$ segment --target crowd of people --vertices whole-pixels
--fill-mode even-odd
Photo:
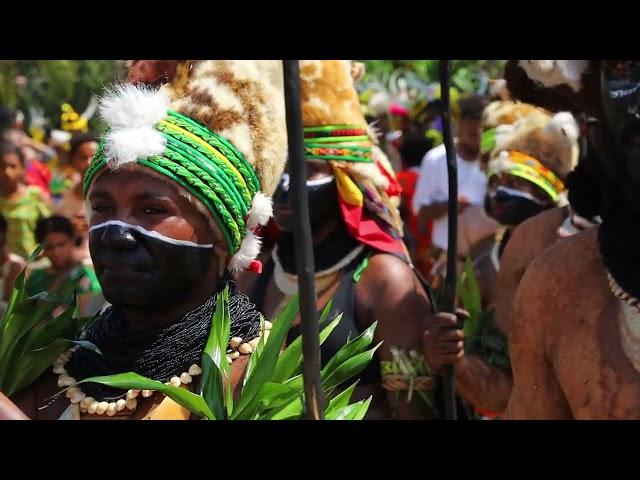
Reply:
[[[96,151],[98,139],[96,135],[88,133],[86,121],[70,129],[63,120],[60,130],[51,131],[41,140],[34,139],[24,130],[20,113],[3,107],[0,131],[0,227],[2,231],[2,309],[5,310],[17,275],[26,266],[26,289],[29,296],[47,292],[54,294],[71,282],[79,282],[74,294],[63,300],[68,303],[76,297],[79,315],[91,315],[104,303],[88,250],[88,225],[82,193],[82,179]],[[35,251],[38,244],[43,250],[27,265],[27,261]]]
[[[448,252],[448,180],[440,91],[413,99],[380,91],[365,97],[355,88],[363,73],[361,64],[345,61],[300,61],[302,115],[318,311],[332,305],[322,329],[341,313],[341,321],[321,343],[323,366],[355,337],[375,327],[374,339],[381,344],[353,390],[355,399],[373,398],[366,418],[429,419],[443,417],[440,374],[452,363],[461,416],[472,418],[636,418],[640,363],[636,232],[638,129],[637,96],[640,68],[638,61],[508,61],[504,76],[486,94],[450,92],[458,182],[458,251]],[[259,313],[272,320],[299,290],[290,200],[283,90],[278,61],[135,61],[125,84],[109,92],[100,107],[109,129],[99,140],[82,121],[63,143],[30,139],[10,111],[4,114],[0,152],[0,229],[2,306],[6,308],[14,280],[29,258],[26,286],[29,296],[57,292],[74,281],[79,313],[97,316],[83,334],[105,353],[71,350],[55,368],[59,386],[93,376],[133,371],[164,382],[183,377],[200,358],[207,329],[188,330],[211,321],[213,295],[226,285],[242,308],[231,316],[232,334],[228,352],[235,389],[260,334]],[[162,418],[170,400],[150,392],[153,401],[134,402],[137,394],[88,383],[40,415],[35,407],[55,390],[55,379],[43,375],[35,388],[1,404],[6,416],[38,418],[94,418],[103,415],[133,418]],[[456,257],[458,288],[455,313],[438,313],[449,255]],[[291,344],[302,330],[297,316],[284,343]],[[188,346],[182,339],[183,330],[194,336]]]

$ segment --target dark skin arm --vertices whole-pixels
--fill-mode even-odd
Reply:
[[[7,397],[0,391],[0,420],[29,420],[29,417],[19,408]]]
[[[485,278],[485,272],[490,264],[487,257],[476,262],[476,274],[481,287],[486,287],[490,284],[497,283],[491,292],[483,292],[483,303],[494,307],[493,320],[497,328],[505,334],[509,332],[513,315],[513,304],[515,295],[525,271],[532,257],[523,250],[537,230],[528,227],[529,222],[524,224],[515,229],[502,255],[497,279],[489,281]],[[456,389],[466,401],[477,407],[496,412],[502,412],[508,404],[513,384],[511,372],[489,365],[479,356],[465,355],[462,351],[460,359],[455,365]],[[435,332],[432,336],[425,336],[425,353],[428,359],[438,364],[442,363],[438,351],[438,344],[447,344],[448,339]],[[459,351],[450,345],[441,347],[448,351]]]
[[[498,329],[506,334],[510,331],[514,315],[514,299],[524,275],[532,261],[547,247],[555,241],[557,227],[567,215],[566,209],[553,209],[526,221],[515,229],[501,257],[500,270],[497,275],[497,283],[486,302],[494,308],[493,321]],[[463,398],[476,406],[497,412],[504,410],[509,402],[513,385],[513,377],[510,372],[488,365],[481,357],[467,356],[456,367],[456,386]],[[479,274],[478,279],[481,285],[495,282],[482,281],[483,276]]]
[[[416,276],[408,265],[396,257],[386,254],[377,254],[370,258],[369,264],[356,288],[357,315],[365,327],[371,325],[374,321],[378,321],[374,342],[384,341],[378,351],[380,360],[391,360],[390,346],[395,346],[400,349],[420,351],[422,333],[424,329],[423,319],[428,315],[431,309],[428,299]],[[410,404],[406,402],[406,396],[401,397],[396,414],[397,419],[417,419],[425,417],[428,410],[419,395],[415,395]],[[389,405],[394,406],[394,392],[388,392]]]
[[[482,358],[472,355],[465,355],[464,348],[464,334],[462,329],[456,327],[460,321],[468,318],[467,312],[457,309],[457,317],[449,313],[441,313],[429,316],[427,320],[427,328],[424,334],[424,353],[430,365],[435,372],[440,372],[443,366],[450,363],[454,364],[456,390],[466,402],[476,407],[495,412],[500,412],[505,409],[511,393],[512,380],[509,373],[501,369],[487,364]]]

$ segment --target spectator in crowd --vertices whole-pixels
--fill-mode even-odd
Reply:
[[[36,240],[34,234],[35,227],[38,219],[49,216],[50,212],[45,194],[37,186],[27,186],[24,179],[25,173],[25,161],[22,151],[14,144],[5,141],[0,143],[0,212],[5,218],[8,226],[7,231],[7,250],[27,259],[36,247]]]
[[[67,303],[73,301],[73,296],[77,295],[79,315],[83,316],[96,313],[102,303],[101,289],[94,271],[90,263],[80,262],[75,259],[76,238],[74,226],[69,219],[62,216],[53,216],[38,221],[36,229],[36,240],[43,245],[43,252],[50,265],[46,267],[33,269],[28,276],[26,286],[27,294],[32,296],[45,291],[53,293],[66,292],[66,297],[62,299]],[[54,317],[59,315],[65,308],[64,304],[54,312]],[[78,282],[74,290],[68,291],[74,282]]]
[[[88,243],[88,228],[87,217],[83,200],[82,191],[82,179],[97,148],[97,140],[95,136],[91,134],[80,134],[72,139],[69,152],[70,164],[74,171],[75,177],[73,187],[65,192],[55,209],[56,214],[63,215],[71,220],[75,228],[75,235],[79,245],[76,255],[77,259],[90,259]]]
[[[7,220],[0,214],[0,315],[5,313],[13,288],[15,280],[21,270],[25,267],[26,263],[23,258],[13,253],[7,251]]]

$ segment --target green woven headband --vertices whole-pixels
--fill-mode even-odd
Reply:
[[[256,193],[260,191],[260,183],[252,167],[238,150],[226,140],[203,125],[177,112],[168,110],[165,118],[156,124],[154,128],[161,134],[166,143],[163,153],[137,159],[136,163],[143,165],[171,179],[200,200],[213,215],[216,222],[223,234],[230,252],[238,252],[246,230],[246,218]],[[91,183],[98,172],[110,163],[106,153],[107,133],[101,141],[94,157],[85,175],[83,187],[85,197]]]
[[[370,139],[367,132],[366,127],[354,125],[325,125],[327,126],[311,127],[304,128],[304,136],[305,158],[309,160],[317,159],[318,160],[339,161],[373,163]],[[357,145],[365,141],[366,145]]]

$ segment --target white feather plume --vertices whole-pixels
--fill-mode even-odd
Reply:
[[[118,84],[109,90],[100,101],[100,116],[114,129],[144,127],[151,127],[167,116],[170,100],[165,90],[157,90],[144,86],[136,86],[129,84]]]
[[[229,270],[233,273],[238,273],[247,269],[250,265],[252,261],[256,259],[260,252],[261,246],[261,239],[256,236],[252,231],[248,231],[241,243],[240,249],[234,254],[229,263]]]
[[[582,86],[581,81],[582,76],[589,66],[589,60],[520,60],[519,65],[527,74],[533,80],[539,82],[547,87],[559,86],[564,84],[568,85],[576,92],[580,90]]]
[[[579,135],[579,128],[577,123],[572,114],[568,112],[559,112],[553,116],[553,117],[549,123],[545,128],[545,130],[567,137],[570,142],[577,142]]]
[[[113,130],[107,134],[105,154],[109,160],[112,167],[127,163],[134,162],[139,158],[146,158],[153,155],[158,155],[164,152],[166,140],[158,131],[148,125],[147,127],[120,129]]]
[[[272,217],[273,213],[272,199],[261,192],[257,192],[252,201],[252,205],[249,212],[247,220],[247,228],[250,230],[254,230],[258,225],[262,226],[266,225],[270,218]]]

